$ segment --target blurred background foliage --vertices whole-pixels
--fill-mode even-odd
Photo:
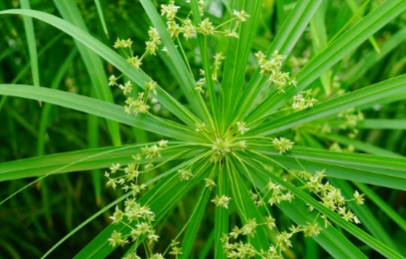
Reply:
[[[38,258],[69,232],[104,206],[120,196],[120,192],[113,192],[105,187],[100,170],[51,176],[28,188],[2,205],[0,209],[0,258]],[[35,156],[114,145],[105,120],[64,108],[29,100],[0,96],[0,163]],[[403,14],[374,35],[373,41],[367,41],[354,52],[336,65],[328,77],[342,89],[353,90],[406,72],[405,66],[406,60],[405,29],[393,48],[386,43],[406,25],[406,14]],[[41,86],[51,87],[88,96],[95,96],[91,84],[92,73],[88,72],[72,38],[45,23],[34,21]],[[143,53],[150,23],[140,4],[133,0],[99,0],[108,33],[106,35],[94,0],[75,0],[89,32],[108,46],[112,46],[116,38],[131,38],[134,42],[133,47],[134,53]],[[22,16],[2,16],[0,20],[0,83],[33,84],[26,38]],[[346,26],[354,24],[357,20],[351,7],[351,2],[360,6],[366,1],[326,0],[322,7],[327,9],[323,24],[313,23],[308,27],[293,51],[295,56],[288,57],[290,69],[294,72],[323,47],[314,45],[312,26],[323,26],[329,41]],[[294,0],[265,0],[256,40],[254,44],[254,50],[265,50],[295,4]],[[402,155],[406,154],[406,130],[402,129],[382,129],[373,125],[361,124],[358,139]],[[71,258],[110,223],[106,212],[67,240],[49,258]],[[148,57],[145,61],[142,69],[176,98],[181,101],[183,96],[165,63],[166,56]],[[179,204],[161,226],[161,239],[173,237],[187,220],[193,198]],[[406,119],[406,101],[388,104],[382,103],[364,113],[367,118],[389,118]],[[374,187],[376,192],[401,215],[406,218],[405,192]],[[120,125],[120,135],[122,144],[143,143],[160,138],[155,135]],[[35,179],[0,182],[0,197],[3,199]],[[193,71],[198,75],[201,63],[193,41],[183,43]],[[54,1],[42,0],[30,0],[31,8],[37,10],[61,16]],[[207,2],[210,17],[215,21],[225,13],[227,0],[211,0]],[[209,254],[213,237],[203,231],[194,247],[203,256]],[[394,239],[405,240],[405,235],[393,225],[379,209],[375,214],[386,228],[390,228]],[[18,0],[0,1],[0,10],[20,8]],[[365,7],[360,17],[369,12],[382,1],[372,0]],[[153,108],[161,117],[171,117],[169,113],[158,104]],[[123,98],[119,89],[111,89],[116,103],[123,103]],[[253,55],[247,68],[247,77],[253,72],[256,65]],[[117,72],[110,64],[103,62],[103,67],[107,75]],[[210,44],[214,54],[222,46],[212,39]],[[203,224],[211,227],[213,219],[205,217]],[[152,0],[158,7],[164,0]],[[304,258],[299,254],[292,254],[290,258]],[[324,144],[327,148],[333,144],[333,140]],[[186,5],[185,1],[177,1],[178,5]],[[304,245],[295,244],[297,250]],[[322,84],[320,79],[313,84]],[[290,221],[285,219],[287,227]],[[196,195],[193,190],[191,196]]]

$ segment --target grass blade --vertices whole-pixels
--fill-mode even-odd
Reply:
[[[366,258],[364,254],[350,241],[340,232],[333,227],[329,227],[323,229],[318,236],[311,238],[314,240],[320,245],[331,255],[336,258]],[[305,225],[309,222],[317,222],[320,226],[324,226],[324,221],[313,212],[309,212],[306,204],[299,200],[295,199],[291,202],[293,203],[285,202],[277,204],[278,208],[282,210],[287,216],[293,220],[296,224]],[[269,182],[269,177],[264,170],[258,171],[254,170],[253,172],[254,182],[258,189],[266,189]],[[248,161],[244,158],[244,162]]]
[[[148,144],[132,145],[119,147],[110,147],[91,149],[44,156],[12,161],[0,164],[0,181],[7,181],[15,179],[20,179],[32,177],[43,177],[44,175],[98,169],[110,167],[112,163],[129,164],[132,160],[132,155],[141,152],[141,148]],[[189,158],[198,155],[201,150],[197,151],[192,149],[186,149],[190,153],[186,153],[184,147],[175,147],[168,148],[162,152],[162,157],[156,161],[160,162],[165,161],[169,158],[180,159]],[[141,163],[146,163],[146,159]]]
[[[292,11],[286,19],[282,27],[266,53],[268,57],[276,50],[280,53],[285,55],[289,54],[292,49],[305,29],[314,13],[322,2],[321,0],[299,0]],[[258,68],[246,87],[243,94],[244,98],[239,101],[242,104],[238,106],[235,113],[236,117],[235,122],[242,118],[245,118],[251,110],[253,104],[260,94],[261,86],[263,82],[260,72],[260,69]]]
[[[171,57],[171,62],[173,62],[173,66],[177,68],[176,71],[183,91],[189,103],[193,109],[199,116],[208,126],[213,127],[213,121],[201,96],[195,89],[196,82],[193,77],[190,73],[185,63],[182,59],[165,26],[153,3],[149,0],[140,0],[141,3],[148,16],[161,37],[162,41]]]
[[[406,33],[406,28],[402,28],[397,32],[393,35],[380,46],[381,52],[379,55],[376,51],[372,51],[365,55],[356,65],[352,66],[350,70],[346,72],[342,80],[349,85],[351,85],[364,75],[368,71],[379,62],[383,60],[389,53],[395,49],[406,40],[404,36]]]
[[[75,40],[76,45],[81,55],[86,68],[95,93],[97,98],[111,103],[114,103],[113,97],[110,88],[107,83],[108,81],[102,62],[99,56],[98,56],[89,49],[79,42]],[[88,32],[86,25],[80,12],[75,1],[74,0],[58,1],[53,1],[64,19],[69,22],[77,26],[83,30]],[[107,120],[107,124],[109,129],[111,138],[113,143],[118,146],[121,145],[121,138],[119,130],[119,126],[117,122],[109,120]]]
[[[35,35],[34,30],[33,23],[32,19],[28,17],[24,17],[24,26],[26,31],[26,35],[28,44],[28,48],[30,57],[30,61],[33,79],[33,82],[35,86],[40,86],[40,80],[38,62],[38,57],[37,52]],[[21,7],[24,9],[31,9],[30,4],[28,0],[20,0]]]
[[[321,103],[311,108],[297,112],[265,122],[260,126],[246,133],[248,135],[255,134],[268,135],[276,133],[304,123],[335,114],[346,109],[364,105],[371,104],[382,99],[394,97],[406,91],[406,74],[374,85],[367,87],[361,89]]]
[[[262,103],[250,114],[246,120],[250,122],[255,118],[257,120],[265,117],[278,109],[300,91],[304,90],[308,86],[323,73],[356,48],[369,37],[404,11],[406,10],[406,1],[400,0],[394,0],[392,1],[386,1],[366,16],[355,25],[336,40],[315,57],[304,67],[299,71],[296,77],[299,84],[297,88],[291,88],[281,95],[277,93],[272,95]]]
[[[330,220],[350,233],[355,237],[371,247],[381,254],[387,258],[400,259],[405,258],[399,254],[388,247],[386,245],[375,239],[354,225],[348,222],[343,219],[337,214],[323,206],[323,205],[307,194],[300,190],[294,187],[279,177],[271,173],[267,174],[272,180],[284,187],[290,191],[298,198],[304,202],[309,204],[317,210],[327,216]],[[259,171],[263,170],[259,165],[253,164],[249,164],[254,168]]]
[[[342,158],[351,160],[353,153],[349,154],[333,152],[328,152],[324,150],[318,150],[321,152],[312,152],[317,149],[303,149],[299,147],[290,150],[291,154],[281,155],[277,152],[263,149],[256,149],[254,154],[262,154],[269,158],[263,162],[274,164],[273,161],[276,161],[286,167],[297,170],[303,170],[302,165],[309,171],[314,171],[326,170],[329,177],[376,185],[402,190],[406,190],[406,175],[403,168],[400,172],[396,168],[402,168],[401,164],[398,165],[390,163],[394,167],[391,169],[386,169],[384,165],[380,168],[378,168],[380,163],[387,160],[394,159],[393,157],[381,157],[362,155],[365,157],[355,157],[358,159],[364,160],[364,162],[357,163],[357,161],[338,161],[333,157],[337,154],[339,156],[343,154],[351,157],[349,158]],[[378,158],[372,166],[368,163],[376,158]],[[398,159],[398,162],[405,163],[405,159]],[[378,164],[377,168],[374,167]]]
[[[215,236],[214,240],[215,244],[215,259],[225,259],[226,256],[223,250],[223,245],[221,241],[220,241],[224,234],[228,235],[229,223],[229,209],[225,208],[221,206],[215,206]],[[220,198],[222,195],[229,196],[229,182],[224,171],[224,167],[219,167],[221,168],[216,168],[217,176],[217,194]]]
[[[204,186],[200,200],[196,204],[196,206],[190,218],[189,219],[188,224],[182,243],[182,255],[179,256],[179,259],[183,259],[188,258],[192,250],[195,239],[200,225],[202,220],[209,201],[210,195],[211,192]]]
[[[181,166],[185,166],[185,163],[173,168],[164,174],[166,178],[160,182],[138,200],[138,202],[149,206],[156,215],[156,219],[155,224],[161,220],[170,209],[174,207],[179,200],[192,186],[191,184],[186,184],[179,182],[179,176],[173,173],[182,168]],[[119,225],[111,225],[109,226],[89,243],[86,247],[79,252],[74,258],[78,259],[93,258],[105,258],[115,249],[108,244],[108,239],[114,229],[127,234],[129,231],[124,224]],[[201,177],[196,177],[194,181],[201,180]]]
[[[401,130],[405,130],[406,128],[406,120],[404,119],[366,119],[357,124],[357,128],[364,129],[391,129],[396,130],[394,129]]]
[[[225,58],[222,85],[222,112],[221,121],[224,121],[223,132],[228,125],[232,116],[230,116],[238,102],[234,101],[236,97],[240,97],[242,93],[245,81],[245,70],[251,50],[254,38],[257,32],[257,28],[260,12],[263,5],[263,0],[252,1],[246,0],[240,1],[232,1],[231,9],[239,11],[244,10],[251,16],[248,20],[242,24],[239,33],[239,38],[229,37],[227,40],[227,51],[225,54]],[[230,26],[234,26],[233,22]]]
[[[42,12],[31,10],[25,10],[11,9],[4,11],[0,11],[0,14],[19,14],[35,18],[45,22],[57,28],[70,35],[75,39],[79,41],[94,52],[102,57],[121,71],[142,88],[144,88],[145,82],[149,82],[153,79],[149,78],[144,72],[135,69],[122,57],[114,51],[86,32],[74,25],[58,17]],[[176,116],[191,127],[195,128],[195,124],[200,121],[180,103],[160,87],[158,87],[156,99],[164,106]]]
[[[100,3],[100,0],[94,0],[97,10],[97,12],[99,16],[101,24],[102,24],[103,30],[107,38],[109,38],[109,34],[108,31],[104,17],[103,10]]]
[[[124,108],[120,106],[95,99],[58,90],[43,88],[44,87],[34,88],[32,86],[16,85],[0,85],[0,94],[33,99],[40,100],[87,113],[129,125],[138,128],[157,133],[162,135],[179,139],[193,139],[197,141],[199,138],[195,132],[182,125],[162,119],[157,119],[150,116],[129,116],[124,113]],[[181,132],[183,128],[183,133]]]

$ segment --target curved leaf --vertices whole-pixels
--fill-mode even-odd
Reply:
[[[163,119],[157,119],[151,116],[146,115],[132,116],[125,114],[123,107],[92,98],[58,90],[39,87],[35,88],[31,86],[23,85],[0,85],[0,95],[6,95],[27,98],[51,103],[76,110],[84,112],[139,128],[162,135],[183,140],[199,140],[198,135],[193,131],[182,125]]]
[[[144,88],[145,83],[153,80],[142,71],[134,69],[124,58],[92,36],[88,33],[66,21],[57,17],[43,12],[31,10],[26,10],[10,9],[12,10],[0,11],[0,15],[9,14],[19,14],[35,18],[47,23],[63,31],[71,36],[112,64],[121,71],[133,81],[142,88]],[[177,117],[190,126],[195,127],[195,123],[200,121],[180,103],[160,87],[158,87],[156,99]]]
[[[304,67],[299,71],[296,77],[299,84],[297,88],[291,88],[283,94],[275,93],[257,107],[245,120],[251,122],[255,117],[256,121],[259,117],[263,118],[280,108],[285,103],[289,101],[296,94],[300,91],[303,90],[323,73],[330,68],[356,48],[377,31],[400,14],[406,10],[406,1],[402,0],[394,0],[390,1],[386,1],[362,19],[355,25],[327,47],[315,57]]]
[[[24,178],[44,176],[44,175],[60,173],[73,172],[88,170],[105,168],[110,167],[112,163],[128,164],[133,160],[132,156],[142,151],[140,149],[147,144],[141,144],[139,145],[132,145],[117,147],[111,147],[91,149],[65,153],[37,157],[13,161],[0,164],[0,181],[5,181]],[[169,158],[180,159],[194,157],[203,151],[200,151],[186,150],[190,152],[185,152],[185,147],[176,147],[176,142],[174,146],[162,151],[162,157],[156,161],[164,161]]]
[[[274,119],[269,120],[256,128],[247,132],[247,135],[253,135],[257,134],[264,135],[270,135],[302,124],[308,122],[331,115],[336,114],[341,111],[362,105],[371,104],[379,100],[386,98],[394,97],[406,91],[406,74],[398,77],[387,80],[355,91],[329,100],[321,103],[311,108],[307,109]]]

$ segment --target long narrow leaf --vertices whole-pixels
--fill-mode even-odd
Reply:
[[[363,242],[368,245],[387,258],[400,259],[404,258],[399,254],[388,247],[386,245],[375,239],[351,223],[347,222],[337,214],[324,206],[309,195],[288,183],[276,175],[269,172],[268,176],[274,181],[290,191],[298,198],[304,202],[312,206],[320,212],[327,216],[329,219],[350,233],[355,237]],[[265,170],[258,165],[249,163],[249,165],[253,168],[259,171]]]
[[[75,39],[76,45],[81,55],[89,76],[91,82],[97,98],[112,103],[114,103],[113,97],[110,88],[107,83],[108,81],[106,73],[105,73],[101,58],[77,40]],[[59,1],[53,1],[64,19],[69,22],[77,26],[88,33],[87,27],[77,5],[75,1],[71,0]],[[121,138],[118,123],[114,121],[108,120],[107,123],[113,143],[116,145],[121,145]]]
[[[20,97],[43,101],[91,114],[139,128],[152,132],[179,139],[193,139],[197,140],[200,139],[192,136],[197,134],[196,133],[184,126],[173,122],[162,119],[158,120],[150,116],[130,116],[124,113],[124,108],[120,106],[95,99],[79,95],[58,90],[43,88],[33,88],[32,86],[20,85],[0,85],[0,95],[6,95]]]
[[[355,25],[336,40],[333,42],[299,71],[296,77],[299,84],[297,88],[291,88],[281,95],[277,93],[273,94],[253,111],[245,121],[252,121],[253,118],[264,117],[280,108],[284,104],[290,100],[296,94],[304,89],[323,73],[356,48],[373,34],[400,14],[406,10],[406,1],[400,0],[394,0],[390,1],[386,1],[362,19]]]
[[[308,122],[331,115],[335,114],[346,109],[356,107],[362,105],[371,104],[382,99],[393,97],[405,92],[406,88],[406,74],[374,85],[367,87],[361,89],[321,103],[309,109],[304,110],[285,116],[271,120],[251,131],[247,132],[247,134],[256,134],[267,135],[276,133],[302,124]]]
[[[147,144],[142,144],[140,145],[133,145],[117,147],[111,147],[91,149],[86,150],[43,156],[13,161],[0,164],[0,181],[6,181],[10,180],[34,177],[38,177],[51,174],[57,174],[71,172],[76,172],[95,169],[109,168],[114,163],[128,164],[133,160],[132,156],[140,152],[141,148]],[[182,159],[198,155],[200,151],[187,150],[190,152],[185,152],[184,147],[175,147],[162,152],[162,157],[156,161],[164,161],[170,158],[177,159]]]
[[[46,13],[32,10],[26,10],[10,9],[12,10],[0,11],[0,15],[9,14],[19,14],[35,18],[45,22],[67,33],[93,51],[112,64],[120,70],[138,85],[142,88],[144,88],[146,82],[150,82],[152,79],[140,71],[135,69],[122,57],[114,51],[86,32],[81,29],[62,19]],[[180,103],[160,87],[158,87],[156,99],[177,117],[190,126],[195,127],[195,125],[199,120]]]

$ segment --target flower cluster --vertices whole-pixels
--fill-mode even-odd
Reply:
[[[139,69],[142,64],[142,60],[148,55],[156,55],[156,51],[158,50],[158,47],[161,43],[160,37],[157,30],[155,28],[151,27],[148,32],[149,38],[149,39],[146,43],[146,49],[144,53],[140,57],[137,55],[134,56],[134,54],[131,48],[132,47],[132,43],[131,39],[123,40],[118,38],[114,44],[114,48],[121,49],[127,49],[129,50],[129,54],[125,52],[127,56],[127,62],[131,64],[134,68]]]
[[[227,209],[228,209],[228,205],[231,199],[232,198],[224,195],[220,196],[216,195],[214,199],[211,201],[217,206],[223,207]]]
[[[111,187],[115,190],[117,186],[121,185],[123,190],[128,191],[132,191],[134,197],[147,186],[143,185],[144,184],[138,185],[138,177],[142,174],[153,168],[152,162],[154,158],[158,158],[161,157],[161,151],[167,147],[167,140],[162,140],[158,142],[158,145],[146,146],[141,148],[142,154],[138,153],[132,157],[134,162],[128,164],[127,166],[123,167],[118,163],[111,166],[109,171],[105,171],[105,177],[108,179],[107,186]],[[143,155],[149,163],[144,168],[144,170],[141,169],[141,164]],[[123,174],[119,174],[120,171]]]
[[[113,224],[122,224],[130,229],[130,234],[124,234],[115,230],[112,233],[108,241],[111,246],[122,246],[130,242],[145,242],[149,245],[158,241],[159,237],[156,233],[153,227],[153,223],[155,219],[155,215],[148,206],[142,205],[136,201],[136,196],[146,189],[146,184],[139,184],[139,176],[147,172],[153,168],[152,159],[161,157],[161,151],[167,147],[168,140],[160,140],[157,145],[147,146],[141,148],[141,152],[133,156],[133,162],[124,167],[119,164],[113,164],[105,175],[108,179],[107,186],[111,187],[115,190],[119,185],[126,192],[131,192],[133,198],[127,198],[124,203],[124,209],[120,209],[117,205],[115,211],[110,218]],[[151,254],[150,259],[163,259],[162,254]],[[124,258],[126,259],[135,258],[139,258],[135,251]],[[150,161],[143,171],[141,168],[141,162]]]
[[[217,138],[215,142],[213,143],[212,147],[212,151],[211,162],[217,162],[224,158],[227,154],[228,153],[232,152],[231,151],[232,144],[228,141],[221,138]]]
[[[351,138],[355,138],[355,137],[358,133],[358,129],[356,129],[356,126],[359,122],[364,120],[364,116],[362,112],[360,111],[356,112],[354,108],[350,108],[338,114],[338,117],[344,120],[342,124],[340,126],[341,129],[347,130],[349,131],[348,136]]]
[[[289,73],[282,71],[282,67],[283,63],[282,62],[285,58],[285,56],[281,55],[276,51],[272,54],[272,57],[269,61],[266,56],[263,52],[260,51],[255,54],[256,58],[260,67],[260,71],[262,75],[267,76],[270,82],[272,82],[279,93],[284,93],[287,87],[292,85],[296,87],[298,83],[290,77]]]
[[[162,16],[166,15],[167,20],[170,21],[174,20],[178,11],[180,8],[180,7],[175,5],[175,1],[171,0],[168,5],[162,4],[161,7],[161,14]]]
[[[182,250],[181,249],[178,245],[179,245],[179,242],[175,240],[172,240],[171,245],[170,243],[171,250],[169,254],[176,256],[177,259],[177,256],[182,254]]]
[[[175,1],[171,0],[168,4],[161,4],[161,15],[167,18],[166,19],[167,31],[173,39],[177,39],[181,34],[187,40],[196,37],[197,34],[201,34],[205,36],[214,35],[223,35],[227,37],[233,37],[238,38],[239,36],[238,29],[241,27],[242,23],[247,21],[250,16],[247,12],[243,10],[239,11],[235,10],[233,12],[233,17],[229,20],[217,26],[216,27],[209,18],[202,19],[199,24],[194,24],[189,17],[194,14],[191,10],[185,19],[177,16],[180,7],[175,5]],[[220,69],[221,63],[225,58],[221,53],[219,53],[214,56],[214,63],[211,76],[213,80],[218,80],[218,73]],[[206,84],[205,71],[201,70],[201,74],[203,77],[196,82],[195,90],[202,94],[204,93],[203,86]],[[203,0],[198,0],[199,13],[203,17],[205,5]],[[232,22],[234,22],[232,28],[223,31],[218,29]],[[190,0],[185,2],[190,4]],[[162,51],[166,51],[165,47]]]
[[[270,181],[267,186],[270,192],[271,192],[271,196],[268,200],[269,205],[272,206],[276,203],[277,204],[281,203],[282,201],[286,201],[290,203],[294,199],[294,195],[289,191],[287,190],[282,186],[278,184],[272,183],[274,182]],[[270,194],[266,195],[269,196],[269,195]]]
[[[235,141],[230,137],[226,137],[224,138],[217,138],[211,146],[211,152],[210,162],[215,163],[219,162],[223,159],[229,154],[234,151],[244,151],[247,146],[245,140]],[[243,130],[249,130],[244,128]]]
[[[333,142],[329,148],[329,150],[339,152],[347,152],[351,153],[354,152],[355,148],[354,146],[350,144],[346,147],[341,147],[337,142]]]
[[[241,228],[234,226],[231,232],[227,235],[223,233],[221,240],[223,244],[223,248],[227,258],[234,259],[242,259],[258,257],[264,259],[283,259],[282,252],[292,246],[291,238],[295,234],[302,232],[307,236],[316,236],[320,234],[321,229],[316,222],[314,223],[307,222],[307,224],[303,226],[296,226],[292,225],[289,229],[289,232],[283,231],[275,236],[275,245],[271,245],[267,251],[259,250],[261,251],[256,250],[255,247],[248,242],[242,241],[247,238],[254,238],[258,227],[265,226],[264,230],[270,230],[276,227],[275,220],[270,216],[268,216],[266,222],[262,224],[258,224],[255,219],[248,219],[245,225]]]
[[[115,43],[113,47],[117,49],[122,48],[131,48],[133,43],[131,39],[123,40],[125,39],[120,39],[118,38]]]
[[[135,197],[146,189],[146,184],[139,184],[139,175],[156,168],[152,160],[161,158],[161,153],[167,146],[167,141],[163,140],[157,143],[143,147],[140,153],[133,156],[134,161],[123,168],[120,164],[112,165],[109,172],[105,174],[108,179],[107,185],[115,189],[119,186],[126,192],[130,192],[134,197],[125,201],[124,210],[117,206],[111,218],[113,224],[123,224],[131,231],[128,235],[117,231],[113,232],[109,241],[112,246],[124,245],[130,242],[144,242],[145,247],[158,240],[153,224],[155,215],[148,207],[137,202]],[[307,236],[318,236],[322,230],[320,216],[324,221],[326,229],[330,224],[326,216],[319,213],[314,222],[307,222],[303,225],[291,226],[288,230],[279,232],[274,219],[270,214],[269,210],[262,207],[261,210],[267,213],[265,220],[258,223],[259,218],[243,219],[245,225],[240,228],[235,226],[229,234],[224,234],[222,239],[224,251],[228,258],[261,258],[265,259],[276,258],[283,258],[282,252],[292,247],[292,237],[299,232]],[[183,36],[187,40],[200,35],[220,35],[228,37],[238,38],[240,26],[250,18],[249,14],[243,10],[239,11],[234,10],[231,19],[217,26],[208,18],[201,18],[198,25],[189,17],[194,14],[191,10],[185,19],[178,17],[180,7],[176,5],[174,0],[170,0],[168,4],[161,4],[161,14],[166,22],[166,28],[172,39],[178,43],[178,48],[183,51],[179,37]],[[222,132],[211,127],[206,127],[205,123],[196,121],[195,131],[207,138],[211,143],[198,143],[207,150],[205,157],[215,168],[233,160],[229,157],[241,158],[235,155],[247,149],[247,142],[251,145],[250,139],[256,136],[243,136],[256,123],[248,124],[241,120]],[[294,175],[304,185],[300,188],[309,191],[312,195],[317,197],[324,206],[341,215],[345,220],[358,224],[359,220],[346,206],[346,202],[353,201],[361,205],[364,201],[363,195],[355,191],[353,199],[347,201],[338,189],[325,180],[326,175],[324,171],[313,173],[301,172]],[[269,90],[285,93],[289,86],[297,87],[297,82],[286,72],[282,70],[285,57],[276,51],[268,58],[262,51],[255,54],[262,75],[267,84],[276,87]],[[278,205],[284,202],[292,203],[295,197],[289,189],[270,181],[263,190],[250,191],[251,198],[256,207]],[[114,48],[130,49],[127,61],[136,69],[140,69],[143,59],[148,55],[156,55],[162,41],[156,29],[151,27],[148,32],[149,39],[146,43],[146,50],[141,57],[132,55],[132,39],[115,41]],[[139,92],[137,98],[129,96],[125,102],[125,113],[132,114],[148,113],[150,108],[147,102],[151,95],[157,95],[159,90],[157,82],[149,81],[144,84],[144,92]],[[203,94],[206,81],[214,80],[218,87],[221,67],[225,57],[221,52],[213,56],[214,60],[211,73],[200,70],[201,77],[192,88]],[[249,240],[255,237],[259,228],[272,232],[275,241],[267,251],[256,249]],[[318,101],[313,97],[312,90],[299,92],[293,99],[292,109],[298,111],[312,107]],[[339,115],[346,121],[341,127],[355,131],[356,123],[363,119],[362,113],[355,114],[353,109]],[[284,137],[276,137],[272,139],[272,146],[282,155],[293,148],[294,142]],[[191,164],[177,171],[178,180],[186,185],[199,175],[199,171],[192,171]],[[131,95],[133,89],[130,81],[123,84],[118,83],[121,76],[110,75],[109,85],[119,87],[125,96]],[[219,208],[228,209],[233,198],[223,194],[221,190],[210,201]],[[215,181],[217,176],[214,170],[204,181],[204,186],[210,191],[217,186]],[[168,254],[178,257],[182,252],[176,237],[167,250]],[[163,259],[166,254],[153,254],[150,250],[148,259]],[[203,16],[204,1],[200,0],[198,4],[200,16]],[[125,259],[139,258],[135,252],[128,255]],[[229,29],[223,31],[219,28],[230,23]],[[144,169],[140,166],[145,163]]]
[[[168,5],[162,4],[161,7],[161,15],[166,16],[167,22],[167,29],[172,38],[177,38],[182,33],[186,40],[195,37],[198,30],[196,26],[192,22],[189,18],[182,20],[176,16],[180,7],[175,5],[175,1],[170,1]],[[202,15],[203,13],[204,5],[204,1],[199,1],[199,10]],[[175,17],[183,23],[180,25],[175,21]]]
[[[239,133],[242,135],[244,135],[245,132],[249,130],[249,128],[247,128],[246,123],[241,121],[240,121],[235,125],[237,125]]]
[[[150,106],[147,103],[144,92],[141,92],[138,94],[138,98],[135,99],[132,97],[127,98],[125,102],[126,104],[124,108],[125,108],[125,113],[129,114],[133,113],[136,115],[145,113],[149,110]]]
[[[147,103],[147,98],[152,94],[157,95],[157,90],[158,84],[154,81],[145,82],[145,92],[139,92],[137,99],[131,96],[126,98],[124,109],[125,109],[125,113],[138,115],[139,114],[147,113],[150,107]],[[133,89],[131,81],[127,81],[124,85],[116,83],[121,76],[117,78],[113,74],[109,78],[109,86],[118,86],[122,90],[124,97],[131,93]]]
[[[221,63],[225,58],[222,53],[217,53],[214,57],[214,64],[212,72],[212,78],[213,80],[217,80],[218,75],[218,71],[220,68]]]
[[[206,178],[204,179],[205,183],[205,187],[211,189],[215,187],[216,187],[216,183],[211,179],[210,178]]]
[[[209,18],[203,19],[197,26],[188,18],[184,19],[184,20],[177,16],[178,11],[180,7],[175,5],[175,1],[170,1],[169,4],[161,4],[161,15],[166,17],[167,23],[167,29],[172,38],[177,38],[181,33],[186,40],[196,36],[197,33],[200,33],[206,36],[217,34],[223,34],[228,37],[234,37],[238,38],[238,33],[237,31],[243,22],[246,22],[250,16],[243,10],[239,11],[233,10],[233,18],[216,27],[212,23]],[[229,22],[235,21],[235,24],[232,29],[228,29],[223,32],[221,31],[217,31],[216,29],[221,27],[226,24],[231,23]],[[199,0],[198,4],[200,17],[204,15],[204,0]],[[192,10],[188,16],[192,14]],[[189,3],[191,2],[187,1]]]
[[[200,75],[202,76],[196,83],[196,85],[195,90],[202,94],[204,93],[203,87],[206,83],[205,72],[202,68],[200,71]]]
[[[312,89],[305,91],[300,91],[297,95],[293,97],[293,102],[292,106],[293,110],[297,111],[306,109],[314,106],[318,101],[318,100],[313,97],[312,94]]]
[[[312,174],[305,171],[302,171],[297,174],[297,176],[305,181],[304,187],[319,198],[322,204],[327,208],[338,213],[341,217],[347,221],[359,224],[361,223],[355,214],[351,210],[346,208],[346,202],[350,201],[354,201],[358,204],[364,204],[363,193],[362,195],[355,191],[353,199],[347,200],[344,197],[341,193],[340,189],[338,189],[332,185],[327,181],[323,182],[326,176],[325,169]],[[325,221],[325,228],[329,225],[327,218],[323,215],[322,217]],[[314,210],[310,205],[309,210]]]
[[[294,142],[286,138],[282,137],[278,138],[274,138],[272,142],[272,143],[277,150],[278,150],[280,154],[282,154],[291,149],[293,148]]]
[[[248,243],[241,242],[230,243],[231,238],[236,240],[241,234],[243,236],[248,235],[252,237],[255,235],[255,228],[264,224],[270,230],[276,227],[275,220],[272,216],[268,215],[265,222],[261,224],[257,224],[255,220],[248,220],[246,225],[242,228],[234,227],[232,231],[228,235],[224,235],[223,240],[225,252],[229,258],[253,258],[258,255],[261,258],[283,258],[281,252],[293,246],[292,245],[291,239],[294,234],[301,232],[307,237],[315,236],[319,235],[322,230],[317,221],[311,222],[307,222],[305,225],[291,226],[288,231],[283,231],[275,236],[276,245],[272,245],[268,251],[257,251]],[[326,174],[325,169],[312,174],[305,171],[290,172],[297,178],[301,180],[305,184],[300,188],[308,190],[312,194],[318,197],[323,205],[329,209],[336,212],[344,219],[349,222],[359,224],[360,222],[356,215],[350,210],[346,208],[346,202],[353,201],[360,205],[364,203],[364,194],[355,191],[352,199],[345,199],[340,190],[336,188],[327,181],[324,181]],[[294,199],[294,195],[281,185],[273,183],[271,180],[263,191],[250,191],[251,197],[255,205],[259,207],[264,205],[267,198],[270,206],[286,201],[290,203]],[[325,215],[319,213],[319,217],[324,220],[324,228],[328,227],[330,223]],[[308,205],[310,211],[314,210],[313,206]]]
[[[189,181],[193,176],[192,171],[189,169],[180,169],[182,170],[178,170],[178,174],[179,174],[180,181]]]

